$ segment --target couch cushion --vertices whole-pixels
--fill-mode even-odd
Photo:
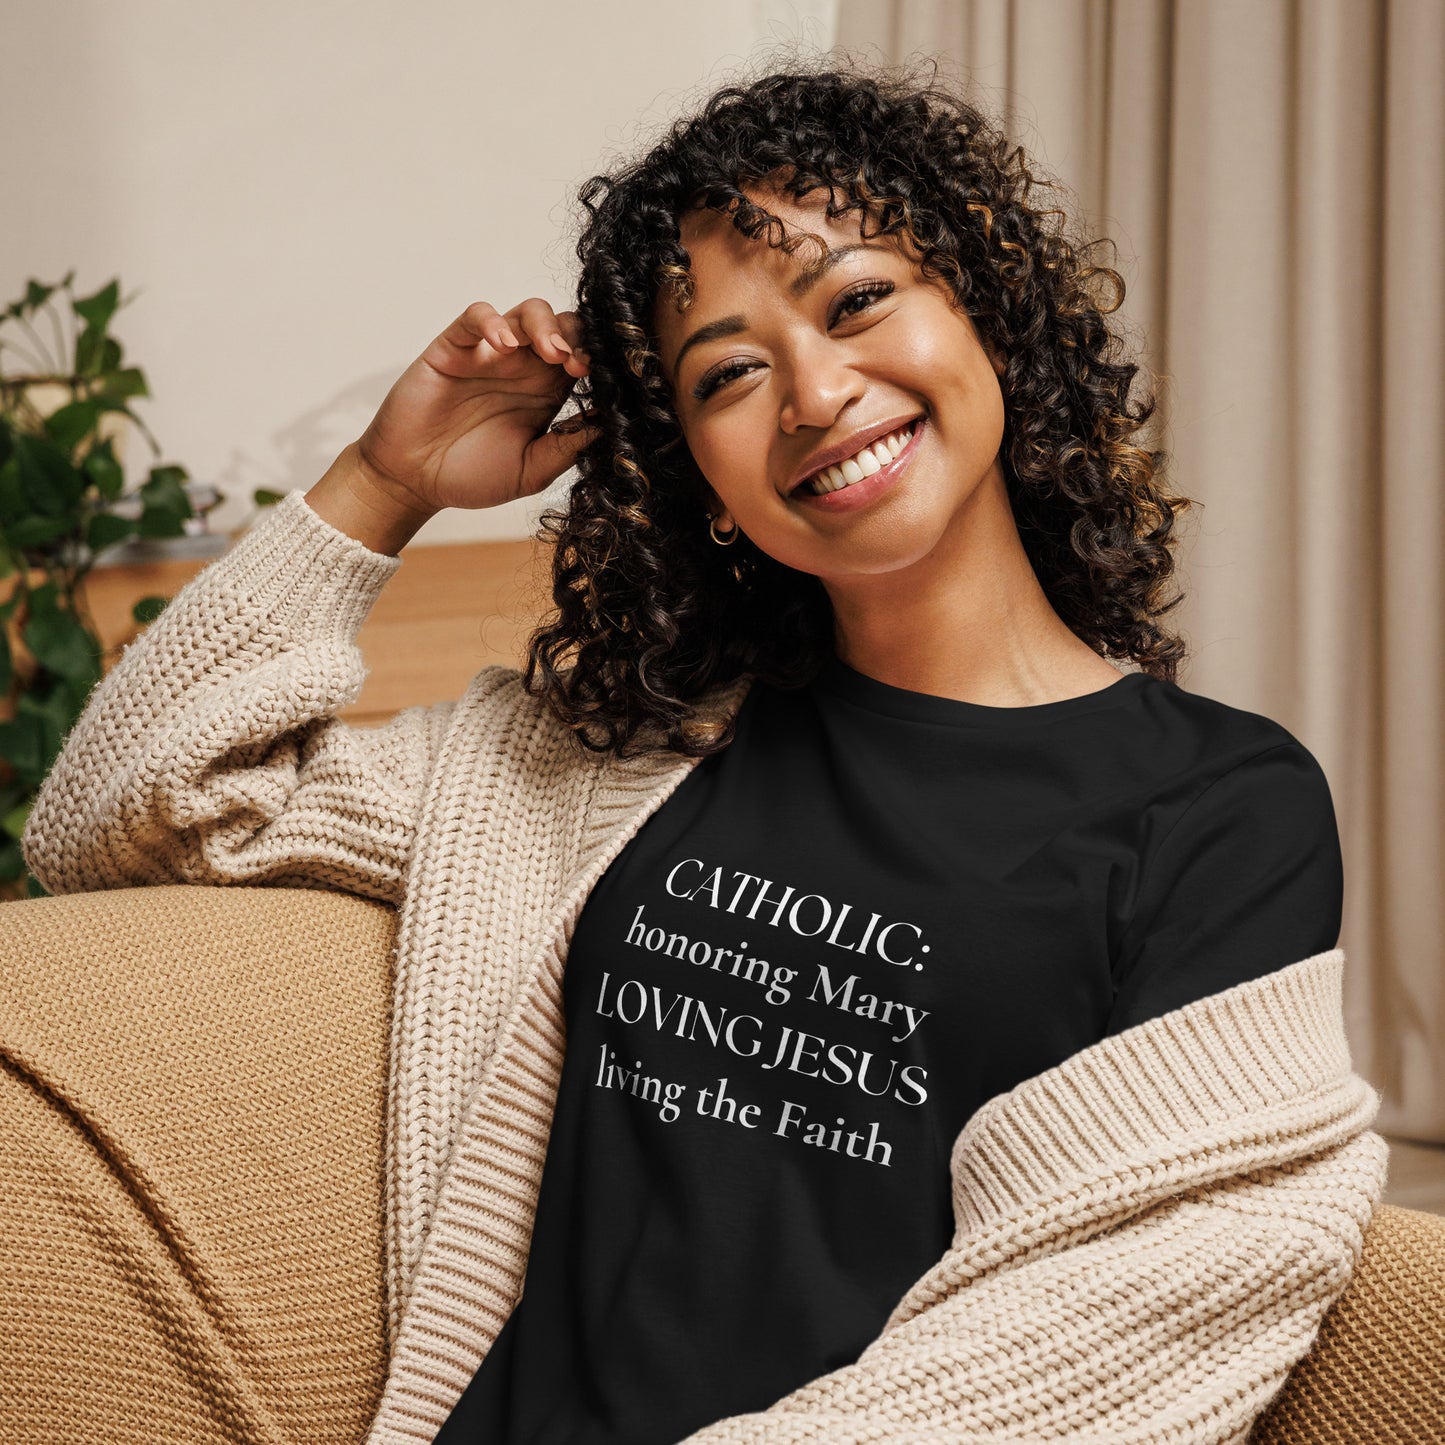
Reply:
[[[1445,1437],[1445,1216],[1380,1204],[1365,1235],[1362,1255],[1347,1289],[1326,1315],[1309,1354],[1293,1369],[1284,1389],[1251,1433],[1249,1445],[1434,1445]]]
[[[0,1439],[85,1441],[339,1440],[360,1438],[378,1403],[385,1364],[382,1235],[384,1100],[395,913],[384,905],[343,893],[307,889],[168,885],[41,898],[0,905],[0,1315],[7,1329],[5,1374],[24,1389],[0,1391]]]

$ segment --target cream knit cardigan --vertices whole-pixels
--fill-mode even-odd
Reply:
[[[585,755],[508,667],[484,666],[459,700],[408,708],[381,728],[355,729],[333,715],[358,697],[366,672],[355,638],[383,586],[401,565],[334,528],[291,492],[176,596],[98,685],[38,796],[22,840],[28,866],[52,893],[154,883],[269,884],[344,889],[399,907],[389,1104],[387,1220],[391,1364],[368,1445],[432,1440],[520,1296],[564,1045],[561,975],[574,923],[600,874],[697,761],[662,750],[628,761]],[[1330,949],[1107,1038],[983,1104],[958,1136],[951,1154],[956,1231],[949,1249],[913,1284],[857,1361],[805,1384],[767,1409],[717,1422],[689,1436],[690,1445],[886,1442],[1241,1442],[1313,1340],[1324,1313],[1345,1288],[1385,1181],[1388,1147],[1370,1128],[1381,1098],[1351,1067],[1342,1010],[1343,951]],[[707,700],[722,713],[741,702],[747,678]]]

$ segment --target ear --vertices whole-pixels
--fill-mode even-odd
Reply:
[[[737,525],[730,511],[715,491],[709,486],[706,490],[706,497],[704,515],[704,526],[711,522],[719,533],[725,533]]]
[[[715,519],[718,531],[725,531],[734,525],[734,521],[728,508],[714,489],[708,484],[706,491],[705,511],[708,519]]]

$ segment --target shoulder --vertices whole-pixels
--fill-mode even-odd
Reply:
[[[640,728],[627,758],[583,746],[574,727],[563,719],[546,694],[529,691],[518,666],[493,663],[477,671],[457,707],[454,728],[476,746],[528,756],[536,764],[550,770],[573,772],[651,771],[682,760],[683,755],[668,748],[659,728]],[[692,704],[696,721],[721,726],[738,712],[754,681],[749,673],[735,678],[709,687]]]
[[[1132,910],[1137,921],[1167,897],[1177,904],[1180,890],[1197,893],[1201,904],[1218,909],[1226,896],[1251,897],[1266,881],[1279,892],[1283,880],[1312,877],[1331,898],[1341,885],[1342,859],[1334,800],[1325,771],[1311,750],[1284,725],[1266,716],[1153,679],[1141,696],[1142,739],[1136,734],[1138,783],[1129,801],[1138,852]]]
[[[569,729],[564,726],[545,697],[528,690],[519,667],[503,664],[489,664],[474,675],[455,708],[447,750],[449,768],[477,776],[502,775],[512,785],[524,776],[535,779],[559,778],[579,771],[589,759]]]
[[[1329,798],[1329,787],[1321,765],[1310,749],[1283,724],[1265,715],[1152,678],[1140,692],[1140,734],[1134,741],[1156,782],[1166,810],[1178,815],[1218,790],[1259,807],[1296,795]]]
[[[1343,917],[1343,862],[1331,790],[1317,758],[1288,729],[1266,717],[1160,683],[1149,701],[1183,738],[1170,770],[1139,812],[1142,852],[1125,897],[1112,966],[1116,994],[1108,1031],[1117,1030],[1190,1000],[1336,946]]]
[[[1170,739],[1162,765],[1154,770],[1139,812],[1142,873],[1134,913],[1136,923],[1168,898],[1173,907],[1186,892],[1212,910],[1226,909],[1266,888],[1282,898],[1290,887],[1310,885],[1314,897],[1332,899],[1342,890],[1342,859],[1333,795],[1324,770],[1312,751],[1285,726],[1266,716],[1156,681],[1146,700],[1160,735]]]

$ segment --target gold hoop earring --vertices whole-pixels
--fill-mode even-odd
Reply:
[[[736,525],[723,536],[719,536],[717,529],[717,517],[710,517],[709,524],[709,530],[713,541],[720,545],[730,545],[736,541],[739,531]]]

